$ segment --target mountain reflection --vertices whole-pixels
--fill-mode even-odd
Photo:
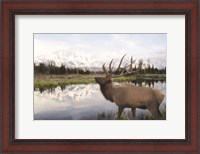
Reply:
[[[88,120],[94,120],[98,118],[99,113],[108,113],[117,111],[117,107],[115,104],[108,101],[104,98],[100,91],[99,85],[95,84],[79,84],[77,85],[69,85],[62,87],[59,86],[55,88],[42,89],[35,89],[34,94],[34,119],[37,120],[83,120],[81,119]],[[143,86],[155,88],[160,89],[164,93],[166,93],[166,83],[162,81],[155,82],[143,82],[131,83],[139,86]],[[147,112],[147,110],[142,110],[138,109],[136,117],[143,112]],[[165,106],[166,102],[165,98],[161,105],[161,109]]]
[[[96,84],[80,84],[78,85],[69,85],[62,88],[59,86],[56,88],[50,88],[41,92],[41,90],[38,91],[38,88],[35,92],[35,95],[39,95],[44,97],[48,97],[49,96],[53,99],[60,101],[73,102],[80,102],[78,101],[83,100],[89,97],[95,93],[99,91],[99,86]]]

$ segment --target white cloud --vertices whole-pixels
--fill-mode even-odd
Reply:
[[[68,52],[70,51],[77,52],[88,55],[92,57],[97,57],[101,59],[105,59],[120,58],[126,53],[129,57],[132,56],[137,59],[142,59],[146,60],[149,59],[155,61],[155,59],[160,60],[166,65],[167,35],[165,34],[35,34],[34,39],[34,56],[37,57],[41,55],[49,54],[53,52],[64,51]]]

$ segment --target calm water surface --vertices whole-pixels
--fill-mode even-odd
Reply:
[[[106,100],[100,92],[100,88],[98,84],[80,84],[78,85],[70,85],[63,87],[58,86],[57,88],[44,90],[39,89],[35,89],[34,94],[34,120],[94,120],[99,119],[99,115],[105,114],[111,114],[115,116],[110,119],[116,119],[116,115],[118,108],[116,104]],[[164,93],[166,93],[166,83],[158,81],[158,82],[147,83],[143,82],[138,85],[139,86],[153,87],[159,89]],[[148,110],[136,109],[136,119],[140,119],[141,114],[150,114]],[[165,98],[160,106],[160,110],[165,107],[166,103],[166,99]],[[124,109],[124,113],[130,114],[131,109]]]

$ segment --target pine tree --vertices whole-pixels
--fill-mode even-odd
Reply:
[[[66,74],[66,69],[64,65],[62,64],[60,67],[60,74]]]
[[[39,66],[38,71],[40,72],[38,73],[45,74],[47,69],[44,63],[40,63]]]

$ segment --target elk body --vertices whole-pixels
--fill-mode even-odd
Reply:
[[[156,89],[144,87],[139,87],[135,85],[126,83],[124,84],[115,84],[112,82],[112,78],[117,77],[124,75],[127,75],[132,74],[136,71],[132,71],[132,65],[135,61],[132,60],[132,57],[131,59],[131,63],[127,66],[123,68],[121,68],[122,61],[125,56],[124,54],[115,72],[114,70],[114,73],[111,67],[112,61],[110,63],[109,68],[109,72],[108,72],[105,67],[105,63],[102,67],[105,73],[106,73],[106,77],[95,77],[96,82],[100,85],[100,88],[103,95],[106,99],[110,101],[115,103],[118,107],[118,118],[119,120],[124,109],[125,108],[131,108],[133,117],[134,119],[135,117],[136,108],[147,109],[150,111],[154,118],[155,119],[161,120],[162,116],[159,110],[159,106],[162,102],[165,96],[163,93]],[[118,72],[119,74],[119,72],[122,74],[116,75],[114,74]]]

